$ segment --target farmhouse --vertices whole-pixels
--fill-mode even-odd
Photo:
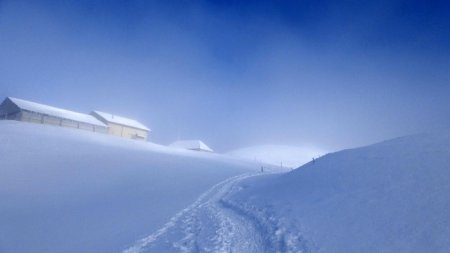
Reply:
[[[7,97],[0,105],[0,119],[15,120],[35,123],[59,126],[64,127],[81,129],[90,131],[107,133],[107,126],[103,123],[91,115],[79,113],[29,101],[10,97]]]
[[[139,122],[135,120],[115,115],[108,113],[98,111],[94,111],[90,114],[108,126],[108,131],[110,134],[126,138],[134,139],[139,140],[147,140],[149,133],[151,130],[144,125]]]
[[[181,141],[177,141],[169,145],[171,147],[186,149],[191,150],[208,152],[212,152],[214,151],[205,144],[205,143],[200,140],[179,140]]]

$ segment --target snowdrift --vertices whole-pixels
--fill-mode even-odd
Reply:
[[[426,134],[404,137],[366,147],[342,151],[327,155],[298,169],[283,175],[270,175],[252,178],[242,182],[236,193],[225,201],[227,205],[254,220],[268,237],[266,241],[277,243],[267,247],[285,252],[450,252],[450,133],[441,134]]]
[[[303,147],[280,145],[262,145],[258,146],[254,146],[242,148],[231,151],[227,153],[227,155],[243,159],[250,161],[269,164],[282,167],[281,166],[288,168],[295,168],[300,166],[312,160],[312,158],[316,158],[321,155],[325,154],[326,152],[320,149],[312,147]]]
[[[154,231],[180,210],[192,203],[198,196],[215,184],[227,178],[258,168],[252,164],[230,159],[219,155],[172,149],[154,144],[127,140],[116,137],[77,130],[11,121],[0,121],[0,252],[118,252],[130,246],[136,240]]]

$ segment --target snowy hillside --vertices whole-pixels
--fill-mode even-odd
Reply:
[[[258,173],[258,165],[215,154],[181,150],[81,131],[9,121],[0,121],[0,252],[244,252],[448,252],[450,246],[450,133],[408,136],[361,148],[346,150],[326,155],[291,172],[282,174]]]
[[[133,141],[91,132],[10,121],[0,121],[0,252],[118,252],[130,246],[137,240],[160,227],[173,215],[193,202],[196,198],[215,184],[232,176],[241,174],[258,167],[251,164],[230,159],[219,155],[172,149],[153,144]]]
[[[283,174],[246,174],[231,178],[213,187],[195,202],[155,233],[151,234],[124,252],[128,253],[167,252],[281,252],[355,252],[450,252],[450,134],[430,135],[425,134],[400,138],[366,147],[329,154],[294,171]]]
[[[243,148],[231,151],[226,154],[230,155],[230,156],[257,162],[265,163],[270,164],[277,166],[282,166],[290,168],[295,168],[300,166],[312,160],[312,158],[316,158],[321,155],[324,155],[326,152],[317,148],[311,147],[303,147],[280,145],[262,145],[260,146],[255,146]]]
[[[283,175],[269,175],[261,177],[253,177],[240,182],[234,189],[234,194],[229,194],[221,200],[227,207],[253,223],[261,232],[266,252],[450,252],[450,134],[424,134],[400,138],[366,147],[329,154],[294,171]]]

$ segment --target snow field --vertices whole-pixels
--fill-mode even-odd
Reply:
[[[214,185],[228,178],[260,168],[256,165],[216,154],[174,149],[154,144],[129,140],[107,135],[78,130],[12,121],[0,121],[0,252],[28,253],[33,252],[94,252],[119,252],[135,241],[160,227],[178,212],[191,203],[200,195]]]
[[[144,252],[309,252],[448,252],[450,246],[450,133],[424,134],[404,137],[361,148],[346,150],[326,155],[295,170],[284,174],[258,173],[260,164],[244,162],[219,155],[178,150],[147,143],[139,143],[86,132],[14,122],[0,122],[0,218],[0,252],[116,252],[131,253]]]

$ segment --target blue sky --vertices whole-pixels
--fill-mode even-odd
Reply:
[[[450,96],[450,3],[446,1],[156,1],[19,1],[0,0],[0,97],[14,96],[78,111],[102,110],[138,119],[153,129],[152,140],[165,145],[178,138],[199,138],[221,151],[249,145],[265,144],[314,145],[331,150],[362,145],[405,134],[439,129],[449,126]]]

